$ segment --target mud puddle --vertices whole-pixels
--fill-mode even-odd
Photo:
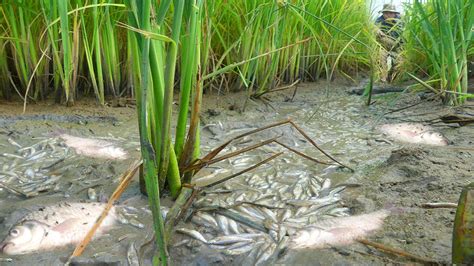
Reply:
[[[453,149],[452,146],[473,146],[474,127],[470,125],[459,128],[437,125],[433,126],[452,142],[451,146],[440,147],[409,145],[388,141],[373,129],[377,124],[429,120],[456,110],[445,107],[436,101],[427,101],[412,108],[381,117],[382,113],[417,102],[423,95],[402,96],[396,105],[390,101],[399,94],[376,95],[374,105],[366,107],[361,97],[347,94],[354,87],[337,84],[318,83],[299,86],[295,99],[290,101],[292,91],[270,95],[271,102],[249,101],[245,104],[245,94],[205,95],[202,119],[202,155],[229,139],[249,130],[290,118],[298,125],[322,148],[340,161],[354,169],[354,173],[343,169],[333,170],[326,165],[319,164],[296,155],[274,143],[221,162],[204,169],[196,176],[195,182],[208,183],[238,172],[280,151],[284,154],[254,170],[215,187],[197,204],[212,205],[238,211],[237,201],[259,201],[259,207],[270,205],[276,208],[265,214],[279,218],[289,209],[294,217],[305,213],[289,203],[314,197],[329,182],[328,188],[333,189],[342,184],[351,184],[317,215],[318,219],[368,213],[391,207],[400,207],[401,211],[388,217],[382,228],[368,238],[375,242],[405,250],[417,255],[448,263],[451,255],[451,236],[455,209],[422,209],[421,204],[427,202],[457,202],[462,187],[473,180],[473,151]],[[24,147],[55,136],[59,129],[71,135],[112,141],[126,151],[128,160],[93,159],[76,154],[63,160],[55,185],[28,199],[0,188],[0,212],[2,239],[13,222],[10,214],[18,216],[34,206],[62,201],[90,200],[87,191],[92,188],[100,195],[110,195],[123,172],[139,154],[138,134],[135,108],[101,108],[86,104],[71,108],[45,105],[30,105],[26,115],[21,115],[21,105],[1,104],[0,147],[7,153],[14,153],[18,148],[8,142],[9,138]],[[263,259],[262,255],[272,247],[280,256],[268,257],[267,263],[321,265],[345,263],[368,264],[384,264],[390,262],[407,262],[402,259],[384,254],[360,244],[334,248],[303,250],[281,250],[269,244],[272,240],[266,236],[254,239],[252,248],[239,247],[240,253],[226,254],[223,250],[210,247],[184,234],[177,233],[170,250],[177,264],[250,264]],[[138,209],[136,218],[145,228],[123,224],[91,244],[78,262],[104,262],[125,265],[129,262],[126,255],[132,243],[138,248],[151,237],[151,216],[146,210],[147,200],[140,195],[136,179],[122,197],[119,203]],[[226,153],[275,137],[285,144],[319,160],[330,161],[315,148],[293,128],[286,125],[246,137],[229,146]],[[2,256],[2,260],[12,259],[11,264],[22,265],[34,263],[60,265],[73,249],[66,248],[60,250],[20,256]],[[178,227],[198,230],[208,240],[225,235],[225,228],[200,224],[191,219]],[[230,228],[228,233],[255,233],[253,228],[239,224]],[[306,182],[313,182],[313,191],[306,192]],[[12,161],[2,158],[2,164],[11,167]],[[215,219],[219,217],[213,212],[209,212]],[[246,104],[246,112],[239,112]],[[469,106],[464,110],[473,113]]]

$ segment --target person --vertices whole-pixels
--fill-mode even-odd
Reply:
[[[381,11],[382,15],[376,19],[375,23],[377,27],[377,35],[376,33],[377,40],[381,45],[382,49],[381,56],[381,62],[382,66],[381,77],[382,82],[389,82],[393,80],[396,68],[400,63],[399,53],[402,42],[401,34],[402,32],[402,26],[400,14],[392,4],[384,4]]]

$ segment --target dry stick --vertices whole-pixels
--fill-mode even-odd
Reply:
[[[106,206],[100,216],[96,222],[86,235],[82,241],[77,245],[74,251],[68,261],[69,262],[73,257],[81,255],[92,238],[94,234],[101,224],[104,219],[106,218],[108,213],[112,207],[114,202],[120,197],[123,192],[129,185],[133,177],[139,168],[143,161],[136,160],[132,165],[122,176],[122,180],[116,189],[111,196]]]
[[[320,161],[307,155],[292,148],[276,140],[275,139],[275,143],[276,143],[291,151],[296,154],[302,157],[317,163],[328,165],[332,163],[328,162],[326,162]]]
[[[191,196],[194,190],[190,188],[184,187],[183,187],[180,194],[179,195],[172,207],[169,211],[166,217],[165,222],[165,227],[164,231],[165,237],[165,243],[169,243],[169,241],[173,232],[174,227],[175,225],[178,221],[177,219],[182,209],[182,205],[183,207]]]
[[[201,190],[200,188],[194,188],[191,195],[181,209],[178,216],[177,215],[176,222],[177,222],[181,220],[182,219],[189,208],[194,200],[197,196]]]
[[[429,203],[424,203],[420,206],[423,208],[457,208],[458,204],[457,203],[443,202],[427,202]]]
[[[282,87],[271,90],[265,91],[257,95],[252,96],[256,98],[268,93],[272,93],[274,92],[281,91],[285,90],[290,89],[296,85],[300,82],[300,79],[297,79],[295,82],[289,85]]]
[[[185,169],[185,172],[192,170],[196,170],[196,172],[208,165],[227,159],[235,156],[240,154],[260,147],[266,145],[275,141],[278,137],[275,137],[251,146],[242,149],[234,152],[228,153],[217,158],[206,161],[200,162],[202,163],[195,164]]]
[[[421,101],[416,103],[415,103],[404,107],[389,111],[383,114],[384,115],[385,115],[397,112],[408,109],[412,107],[416,106],[424,102],[425,101]],[[434,99],[434,98],[439,96],[440,94],[441,93],[437,93],[427,98],[426,100],[429,100]]]
[[[216,148],[210,152],[204,157],[200,160],[201,164],[209,161],[215,157],[221,151],[233,141],[244,137],[270,128],[279,126],[284,124],[289,123],[289,120],[285,120],[280,122],[279,122],[262,127],[242,134],[235,137],[229,140],[220,146]],[[186,167],[184,171],[188,171],[187,167],[188,168],[190,168],[194,166],[194,165]]]
[[[278,152],[280,153],[275,154],[264,160],[254,165],[236,173],[226,177],[222,179],[207,185],[203,186],[203,188],[208,188],[222,183],[233,178],[252,170],[266,163],[283,154],[283,152]]]
[[[368,246],[370,246],[375,248],[383,252],[399,256],[408,258],[415,261],[425,264],[436,264],[436,261],[435,261],[431,259],[422,257],[405,252],[405,251],[386,246],[379,243],[372,242],[364,239],[359,239],[357,241]]]
[[[292,95],[291,100],[292,101],[293,101],[295,97],[297,92],[298,86],[295,86],[295,88]]]
[[[351,168],[341,163],[334,158],[330,155],[320,148],[318,146],[307,134],[292,121],[290,120],[289,122],[292,126],[298,130],[300,134],[308,140],[312,145],[329,158],[340,165],[354,172],[355,171]]]

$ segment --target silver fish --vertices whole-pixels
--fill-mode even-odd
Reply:
[[[229,235],[230,234],[229,227],[228,218],[225,217],[221,215],[216,215],[217,221],[218,224],[220,229],[224,232],[225,235]]]
[[[232,219],[227,220],[229,221],[229,228],[232,233],[236,234],[240,234],[239,226],[236,221],[235,221]]]
[[[135,246],[134,242],[132,242],[129,247],[127,251],[127,259],[129,266],[139,266],[140,264],[139,262],[139,258],[137,250],[135,247]]]
[[[229,235],[217,237],[212,239],[208,241],[209,244],[218,245],[225,245],[237,243],[242,242],[252,242],[253,240],[252,238],[246,237],[245,238],[245,234],[239,235],[240,234],[236,234],[232,235]]]
[[[21,219],[9,230],[9,234],[0,244],[0,252],[9,255],[29,253],[42,250],[47,250],[61,247],[79,242],[91,228],[104,209],[105,204],[93,203],[70,203],[64,202],[50,206],[38,208],[39,209],[28,214]],[[112,208],[96,234],[98,236],[116,223],[115,208]]]
[[[231,246],[224,250],[224,254],[232,256],[240,255],[248,252],[255,248],[255,245],[251,243],[238,243]]]
[[[277,246],[275,243],[272,242],[267,245],[262,246],[262,248],[260,252],[257,256],[258,258],[256,262],[255,261],[255,265],[265,265],[268,259],[272,256],[274,251]]]
[[[184,228],[179,228],[175,230],[180,233],[185,234],[194,238],[202,242],[207,244],[208,242],[203,235],[199,232],[195,230]]]
[[[96,201],[97,199],[97,194],[94,188],[88,188],[87,193],[89,199],[93,201]]]
[[[201,218],[205,221],[211,225],[216,228],[218,227],[218,224],[215,218],[212,216],[204,212],[198,212],[192,217],[197,216]]]
[[[22,146],[16,142],[11,138],[6,139],[8,140],[8,141],[11,145],[15,146],[20,149],[22,148]]]

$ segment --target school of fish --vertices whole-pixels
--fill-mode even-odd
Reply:
[[[274,262],[279,254],[286,248],[321,248],[336,245],[346,245],[366,236],[380,228],[389,211],[384,210],[356,216],[350,216],[349,208],[341,203],[341,195],[346,185],[332,185],[330,175],[341,168],[335,165],[329,166],[318,174],[311,174],[300,166],[301,158],[287,157],[280,159],[279,163],[264,165],[253,171],[214,187],[203,189],[205,196],[197,198],[192,207],[195,211],[186,227],[177,227],[176,231],[189,237],[174,246],[192,247],[197,242],[229,256],[246,255],[251,263],[257,265]],[[8,235],[0,244],[0,251],[6,254],[20,254],[56,248],[76,243],[83,237],[103,209],[103,205],[98,203],[62,203],[52,206],[45,206],[27,215],[11,228]],[[104,140],[84,139],[65,134],[56,138],[42,141],[32,146],[35,150],[23,147],[12,140],[12,145],[18,146],[19,152],[2,157],[14,157],[18,160],[27,160],[39,150],[44,154],[33,161],[46,163],[56,166],[73,156],[71,149],[78,155],[109,159],[125,159],[127,154],[121,149]],[[195,180],[197,184],[212,181],[260,162],[268,152],[275,152],[271,146],[260,151],[228,159],[219,165],[213,166],[211,173]],[[143,224],[136,220],[125,219],[113,209],[97,236],[118,222],[127,223],[139,228],[143,228]],[[227,149],[234,152],[239,145],[246,146],[249,142],[244,138],[240,143]],[[88,190],[89,198],[96,199],[95,191]],[[40,167],[30,167],[36,176]],[[10,185],[14,178],[5,183]]]

